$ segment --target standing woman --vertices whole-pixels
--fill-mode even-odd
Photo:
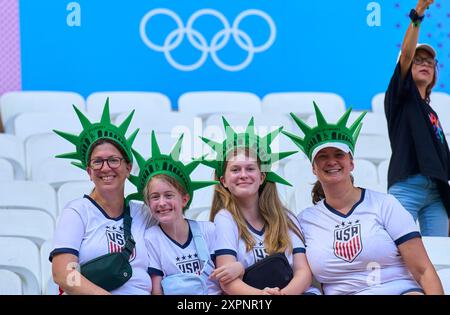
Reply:
[[[433,0],[419,0],[415,9],[411,10],[410,14],[411,22],[404,38],[399,60],[385,96],[385,111],[392,151],[388,173],[388,181],[389,193],[395,196],[400,202],[419,222],[422,235],[427,236],[449,236],[448,214],[450,213],[450,150],[437,114],[430,105],[430,95],[437,79],[437,63],[435,50],[427,44],[417,44],[421,25],[426,10]]]
[[[152,215],[159,224],[146,230],[145,239],[150,261],[149,266],[149,273],[151,277],[153,295],[170,294],[184,295],[221,294],[221,289],[217,282],[208,278],[214,268],[213,258],[212,256],[215,239],[214,226],[213,222],[196,222],[185,218],[183,214],[190,204],[195,190],[215,184],[217,181],[203,181],[195,182],[191,180],[190,175],[199,164],[199,159],[185,165],[179,160],[183,136],[181,136],[169,155],[161,154],[154,132],[152,132],[152,156],[147,161],[135,151],[133,151],[140,169],[139,176],[130,176],[130,181],[137,187],[138,193],[129,197],[142,200],[149,206]],[[237,266],[237,277],[242,271],[242,266]]]
[[[353,157],[356,140],[362,126],[361,122],[364,112],[348,129],[346,125],[350,115],[351,109],[346,112],[336,124],[328,124],[316,104],[314,104],[318,126],[311,128],[292,113],[290,114],[304,134],[303,138],[285,132],[308,157],[312,163],[312,169],[318,180],[313,190],[313,206],[302,211],[298,217],[308,246],[307,257],[314,275],[321,284],[325,294],[387,294],[391,295],[402,294],[443,294],[443,289],[435,270],[428,257],[416,225],[412,217],[393,196],[353,186],[351,174],[354,168]]]
[[[220,282],[223,290],[228,294],[234,295],[239,294],[249,295],[268,294],[272,295],[287,294],[302,294],[310,287],[312,279],[311,272],[306,259],[302,236],[294,215],[288,212],[282,205],[277,193],[275,182],[290,185],[286,181],[271,171],[271,164],[296,152],[272,154],[270,150],[270,145],[282,128],[275,131],[262,138],[255,134],[252,118],[244,134],[238,134],[233,131],[227,121],[223,118],[227,138],[222,144],[206,139],[202,139],[217,152],[216,160],[203,162],[215,168],[216,178],[220,180],[220,184],[215,189],[210,218],[216,224],[216,265],[220,267],[237,261],[243,264],[245,268],[252,266],[269,255],[280,253],[286,256],[288,263],[287,268],[293,268],[293,277],[285,287],[273,287],[257,288],[246,283],[240,277],[226,283]],[[261,278],[271,276],[262,273]]]
[[[132,167],[132,156],[131,147],[138,129],[126,140],[125,135],[132,118],[132,112],[119,127],[110,123],[109,103],[107,98],[100,123],[92,123],[74,106],[84,130],[78,136],[59,131],[55,132],[76,146],[76,152],[64,154],[57,157],[79,160],[71,163],[86,170],[95,186],[91,193],[66,205],[59,218],[53,241],[53,249],[51,255],[53,278],[65,294],[150,294],[151,286],[147,272],[148,258],[143,238],[145,229],[149,223],[148,211],[140,204],[124,202],[124,186]],[[111,283],[113,278],[112,271],[116,265],[117,261],[113,264],[107,263],[103,260],[95,265],[94,277],[105,275],[102,283],[87,278],[80,273],[79,264],[83,273],[83,264],[99,256],[122,252],[131,266],[132,276],[123,284],[116,288]],[[129,277],[128,271],[125,276]]]

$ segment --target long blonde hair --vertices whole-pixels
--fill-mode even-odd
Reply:
[[[287,250],[292,251],[293,247],[291,239],[288,232],[290,230],[299,236],[304,243],[304,238],[299,228],[288,215],[289,213],[295,217],[292,213],[283,206],[279,198],[275,183],[270,182],[266,182],[259,188],[259,199],[258,203],[260,214],[263,218],[265,229],[265,248],[268,254],[284,252]],[[216,214],[223,209],[227,209],[232,215],[238,227],[238,234],[245,242],[247,251],[251,250],[255,244],[255,242],[247,226],[247,223],[237,204],[236,198],[221,183],[215,186],[210,216],[210,221],[213,221]],[[223,172],[224,177],[228,162],[225,160]],[[231,153],[235,156],[239,150],[235,150]],[[249,151],[245,148],[245,152],[248,156]],[[258,165],[260,168],[260,162],[258,158]],[[220,180],[215,174],[216,180]]]

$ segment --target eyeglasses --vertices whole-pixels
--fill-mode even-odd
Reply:
[[[110,158],[102,159],[94,159],[90,160],[89,165],[90,168],[94,170],[98,170],[102,169],[105,161],[106,161],[110,169],[116,169],[121,166],[121,161],[125,159],[124,158],[114,157],[108,157]]]
[[[421,65],[425,63],[427,66],[431,67],[435,67],[437,63],[437,60],[428,57],[424,58],[417,56],[415,58],[414,56],[413,63],[416,65]]]

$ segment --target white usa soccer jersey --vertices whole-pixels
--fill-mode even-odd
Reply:
[[[100,206],[94,200],[88,196],[70,202],[63,210],[58,222],[53,241],[53,249],[50,255],[50,260],[56,255],[60,253],[69,253],[78,256],[79,263],[82,264],[92,259],[108,253],[121,251],[125,243],[123,227],[123,215],[117,218],[110,218]],[[130,258],[130,262],[133,272],[132,277],[122,286],[110,292],[113,294],[150,294],[151,290],[151,281],[147,271],[149,261],[144,240],[144,235],[145,231],[150,225],[150,214],[148,208],[139,203],[130,202],[130,214],[132,218],[131,232],[136,243],[136,245]]]
[[[318,204],[303,211],[298,216],[302,230],[305,236],[307,248],[307,257],[314,276],[322,284],[324,294],[401,294],[409,290],[420,288],[407,269],[402,260],[397,246],[415,237],[421,237],[418,229],[412,217],[393,196],[363,189],[360,201],[356,203],[347,215],[343,215],[331,207],[322,200]]]
[[[147,247],[150,263],[148,273],[165,277],[180,273],[200,273],[203,267],[203,263],[200,259],[197,251],[190,226],[189,231],[188,239],[185,244],[180,244],[174,240],[163,231],[159,225],[156,225],[147,230],[145,234],[145,242]],[[211,256],[213,256],[215,239],[215,227],[212,222],[198,221],[199,227]],[[207,280],[208,290],[208,294],[213,295],[221,294],[221,290],[217,281]],[[212,270],[207,270],[208,277]]]
[[[241,262],[245,268],[251,266],[268,255],[266,252],[264,245],[264,228],[262,231],[258,231],[249,224],[248,225],[249,230],[255,242],[254,248],[247,252],[245,242],[238,236],[238,227],[231,214],[228,210],[223,209],[218,212],[214,218],[214,222],[216,226],[216,248],[215,252],[216,256],[225,255],[232,255],[236,257],[237,261]],[[286,251],[285,254],[291,266],[293,265],[293,254],[300,253],[305,253],[305,248],[303,243],[297,235],[291,231],[289,231],[289,235],[291,238],[293,245],[293,251],[291,252]]]

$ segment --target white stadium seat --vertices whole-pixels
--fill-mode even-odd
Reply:
[[[22,280],[22,284],[23,294],[30,294],[34,295],[41,294],[41,280],[39,250],[35,243],[25,238],[5,237],[0,237],[0,246],[1,250],[0,261],[0,269],[5,269],[13,272],[19,275]]]
[[[308,186],[312,186],[317,180],[316,176],[312,173],[312,166],[310,161],[306,159],[292,159],[285,164],[283,170],[283,178],[293,185],[293,187],[286,187],[285,197],[293,211],[297,206],[292,201],[294,197],[295,191],[299,187],[303,188]],[[311,189],[309,189],[307,194],[310,194]]]
[[[26,170],[27,178],[31,178],[32,172],[39,168],[42,163],[49,158],[57,159],[54,156],[61,154],[73,152],[75,151],[74,145],[65,139],[54,133],[50,133],[46,134],[41,134],[28,137],[25,143],[25,150]],[[71,159],[59,159],[71,166]]]
[[[355,167],[352,173],[354,178],[354,184],[359,187],[368,188],[378,184],[378,180],[377,167],[371,162],[367,160],[358,159],[354,159],[354,165]]]
[[[261,106],[261,101],[258,96],[252,93],[245,92],[225,91],[200,91],[198,92],[188,92],[181,95],[178,100],[178,110],[181,112],[194,114],[205,118],[211,114],[235,112],[240,113],[258,113],[262,111]]]
[[[47,212],[25,209],[0,209],[0,236],[23,237],[29,239],[40,246],[49,238],[53,237],[53,235],[55,224],[54,220]]]
[[[450,132],[450,97],[447,93],[441,92],[434,92],[430,95],[431,101],[431,106],[435,111],[438,114],[441,125],[445,133],[446,132]],[[447,136],[447,142],[449,138]]]
[[[210,211],[211,207],[209,206],[203,206],[201,207],[191,207],[185,211],[184,215],[186,218],[195,220],[200,213],[206,211]]]
[[[57,191],[57,196],[58,212],[61,213],[62,209],[71,201],[83,197],[84,194],[89,195],[92,191],[94,187],[93,182],[89,181],[76,181],[72,182],[67,182],[61,185]]]
[[[143,158],[147,160],[150,156],[151,152],[151,133],[138,133],[138,134],[133,144],[133,149],[137,151]],[[162,154],[169,154],[176,143],[180,136],[180,135],[173,134],[157,133],[156,137],[160,150]],[[183,140],[180,159],[184,162],[188,162],[192,161],[192,157],[200,157],[200,153],[196,155],[194,151],[195,147],[193,147],[194,143],[192,139],[189,139],[189,135],[184,135]],[[133,170],[137,167],[137,163],[134,163]],[[201,142],[200,138],[198,141]]]
[[[450,269],[450,237],[439,237],[423,236],[422,239],[423,242],[428,255],[432,263],[437,270],[442,269]]]
[[[52,249],[52,241],[47,239],[42,245],[40,249],[41,276],[42,290],[42,294],[49,295],[55,295],[59,294],[58,285],[53,281],[52,272],[52,267],[51,263],[49,259],[49,255]]]
[[[14,168],[12,164],[12,163],[5,159],[1,158],[0,159],[0,180],[13,180],[14,178]]]
[[[45,183],[26,181],[0,181],[0,208],[7,209],[22,209],[22,208],[39,210],[44,211],[51,215],[55,220],[56,216],[56,194],[53,188],[49,185]]]
[[[383,136],[388,137],[387,121],[385,116],[379,113],[367,112],[362,121],[362,127],[360,133],[362,135],[379,135]],[[350,126],[359,116],[362,112],[351,112],[349,120],[347,126]]]
[[[69,133],[78,134],[82,131],[82,126],[74,110],[63,112],[28,112],[19,114],[14,122],[14,134],[24,141],[30,136],[41,134],[46,134],[53,133],[53,129]]]
[[[378,176],[378,180],[380,184],[381,185],[385,185],[383,186],[387,188],[388,174],[389,160],[384,160],[379,164],[377,168]]]
[[[383,117],[385,114],[384,103],[385,93],[383,92],[375,95],[374,96],[371,101],[371,104],[373,113],[382,115]]]
[[[70,163],[70,161],[66,159],[59,159],[52,157],[48,157],[39,162],[41,163],[35,165],[31,172],[30,179],[33,181],[44,182],[49,184],[56,189],[57,189],[63,184],[67,182],[76,181],[84,181],[89,180],[89,176],[86,170],[76,167]]]
[[[450,269],[441,269],[436,271],[440,279],[443,286],[444,291],[445,295],[450,295]]]
[[[158,92],[144,92],[122,91],[103,91],[90,94],[87,98],[86,103],[86,108],[88,113],[93,115],[93,117],[100,117],[104,107],[107,98],[109,97],[110,116],[114,118],[122,113],[130,114],[131,110],[135,110],[135,115],[153,115],[158,114],[161,112],[167,112],[171,111],[171,103],[169,98],[165,95]]]
[[[262,102],[262,107],[264,112],[290,113],[292,112],[303,119],[315,114],[313,103],[314,100],[326,118],[331,118],[338,117],[344,113],[346,109],[345,101],[342,97],[334,93],[312,92],[280,92],[278,93],[271,93],[264,96]]]
[[[438,114],[449,113],[450,109],[450,95],[444,92],[432,92],[430,96],[430,104],[431,106]]]
[[[223,141],[225,138],[225,132],[223,126],[222,116],[224,117],[235,131],[239,133],[244,132],[251,118],[254,117],[254,124],[256,133],[260,136],[264,136],[270,132],[282,126],[284,131],[288,131],[294,133],[297,127],[293,127],[292,120],[288,115],[277,113],[236,113],[214,114],[208,117],[205,122],[204,127],[203,136],[209,139],[217,141]],[[274,139],[271,145],[272,152],[299,151],[298,147],[287,137],[281,133]],[[285,163],[290,157],[280,162]]]
[[[314,184],[306,183],[298,183],[295,187],[294,193],[290,195],[289,205],[288,209],[295,213],[297,215],[302,211],[308,207],[313,205],[312,201],[311,192]]]
[[[9,133],[13,133],[13,121],[17,115],[23,112],[53,112],[58,111],[69,112],[73,112],[72,105],[76,105],[81,110],[85,110],[85,102],[83,97],[77,93],[72,92],[52,91],[15,91],[4,93],[0,99],[0,105],[1,115],[5,132]]]
[[[355,151],[355,158],[368,160],[372,162],[377,165],[386,159],[390,159],[391,153],[391,149],[389,140],[387,137],[378,135],[360,135],[357,141]]]
[[[15,273],[11,271],[2,269],[0,269],[0,296],[5,295],[21,295],[23,294],[22,287],[22,281],[20,277]]]
[[[148,115],[134,115],[127,132],[131,133],[139,127],[139,133],[151,133],[153,130],[157,133],[166,133],[170,134],[173,133],[178,134],[182,132],[186,134],[189,132],[193,133],[195,128],[199,129],[200,134],[202,127],[202,122],[201,118],[189,113],[171,112],[160,111],[156,114]],[[115,120],[115,124],[118,125],[125,120],[129,113],[121,113]]]
[[[0,158],[5,159],[10,162],[13,167],[14,171],[14,179],[26,179],[26,165],[25,160],[24,145],[21,139],[15,136],[7,134],[0,134]]]

